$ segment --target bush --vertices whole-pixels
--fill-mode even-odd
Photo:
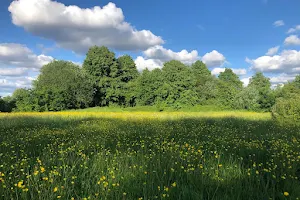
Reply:
[[[288,99],[281,98],[277,99],[276,104],[273,106],[272,111],[272,117],[276,120],[280,122],[287,123],[300,123],[300,95],[296,95],[291,98],[286,98]]]

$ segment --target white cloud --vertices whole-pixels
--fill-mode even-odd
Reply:
[[[9,9],[11,13],[13,23],[18,26],[22,27],[27,31],[35,35],[45,38],[53,40],[61,47],[72,50],[78,53],[86,53],[89,47],[96,45],[100,46],[102,45],[119,50],[145,50],[153,46],[163,44],[164,42],[161,37],[154,35],[150,30],[137,30],[127,22],[124,21],[125,18],[121,9],[116,7],[115,3],[109,3],[103,7],[96,6],[92,8],[83,8],[73,5],[67,6],[61,3],[50,0],[15,0],[10,4]]]
[[[291,35],[285,39],[284,44],[287,45],[300,45],[300,38],[296,35]]]
[[[244,83],[243,84],[244,87],[248,86],[248,85],[250,81],[251,77],[245,77],[247,78],[243,78],[240,80]]]
[[[225,71],[226,68],[220,68],[216,67],[218,68],[214,68],[211,72],[212,75],[216,75],[220,74],[220,73]],[[244,75],[248,72],[247,71],[246,69],[232,69],[234,73],[240,76],[240,75]]]
[[[275,27],[277,27],[285,25],[284,21],[282,20],[278,20],[274,22],[273,25]]]
[[[202,61],[208,66],[206,67],[217,67],[221,66],[225,63],[226,59],[222,54],[215,50],[211,51],[213,52],[207,53],[202,57]]]
[[[161,46],[154,46],[156,47],[152,47],[143,52],[146,58],[151,59],[156,59],[161,61],[164,62],[172,60],[178,60],[186,64],[191,64],[195,62],[195,61],[199,59],[198,54],[199,53],[195,50],[189,52],[186,50],[185,49],[179,52],[175,52],[169,49],[166,49]]]
[[[290,28],[287,32],[289,34],[294,33],[298,31],[300,31],[300,25],[296,25],[294,28]]]
[[[270,82],[275,85],[276,84],[281,84],[286,83],[290,81],[294,80],[295,76],[295,75],[288,74],[282,73],[277,76],[274,76],[270,77]]]
[[[175,52],[169,49],[165,49],[164,47],[160,46],[155,46],[150,48],[143,52],[144,56],[144,57],[139,56],[135,61],[136,65],[139,70],[145,69],[146,67],[150,70],[154,69],[155,68],[162,68],[164,62],[166,62],[172,60],[176,60],[180,61],[185,64],[190,65],[200,59],[200,56],[198,56],[198,52],[195,50],[191,50],[193,51],[189,52],[185,49],[179,52]],[[221,66],[225,63],[226,59],[224,56],[214,49],[213,51],[204,55],[201,60],[209,67],[216,67]]]
[[[269,51],[265,54],[268,56],[271,56],[276,54],[278,51],[280,47],[278,46],[274,47],[271,48],[267,50]]]
[[[139,56],[135,59],[135,63],[137,67],[138,71],[141,71],[147,68],[147,69],[152,70],[156,68],[162,68],[163,64],[163,62],[157,59],[146,59],[141,56]]]
[[[53,57],[44,55],[36,55],[29,49],[27,47],[20,44],[10,43],[4,43],[0,44],[0,66],[13,66],[23,68],[39,68],[53,60]],[[20,70],[16,73],[20,73]]]
[[[251,65],[251,69],[256,70],[254,71],[269,72],[278,73],[295,74],[300,73],[300,51],[292,50],[283,50],[279,55],[269,56],[262,56],[252,60],[248,58],[246,58],[246,62],[250,63]]]
[[[53,57],[44,55],[37,55],[33,53],[30,49],[25,46],[20,44],[10,43],[2,43],[0,46],[0,95],[6,95],[10,94],[17,88],[27,88],[31,87],[31,81],[34,79],[28,75],[35,73],[44,65],[47,64],[53,60]]]
[[[156,68],[162,68],[164,63],[171,60],[176,60],[180,61],[185,64],[189,65],[200,59],[196,50],[189,52],[185,49],[179,52],[175,52],[169,49],[165,49],[164,47],[160,46],[155,46],[150,48],[143,52],[144,56],[145,57],[139,56],[134,60],[139,71],[143,70],[143,69],[147,68],[150,70],[152,70]]]
[[[0,96],[4,96],[11,95],[15,89],[20,88],[31,88],[32,79],[33,80],[36,78],[32,77],[24,76],[26,77],[14,77],[0,78]]]
[[[27,73],[28,69],[26,68],[17,68],[13,67],[15,68],[9,67],[11,68],[5,67],[7,68],[0,68],[0,76],[18,76],[25,75]]]

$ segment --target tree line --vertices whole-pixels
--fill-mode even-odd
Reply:
[[[161,110],[167,107],[178,109],[185,107],[191,107],[197,105],[212,105],[236,109],[242,109],[256,111],[271,111],[277,101],[282,103],[285,99],[291,100],[295,98],[299,100],[300,90],[300,76],[298,75],[295,80],[275,89],[271,89],[271,84],[269,79],[259,72],[252,76],[247,87],[244,87],[238,76],[230,69],[226,67],[225,71],[220,73],[218,77],[211,75],[211,73],[203,62],[197,61],[190,66],[188,66],[176,60],[172,60],[164,63],[162,69],[155,69],[151,71],[146,69],[139,73],[134,62],[130,56],[126,55],[116,58],[115,54],[106,47],[101,47],[95,46],[90,48],[81,67],[70,62],[60,60],[56,60],[42,67],[39,76],[33,83],[32,88],[16,89],[11,97],[0,98],[0,111],[4,112],[17,111],[58,111],[72,109],[80,109],[90,107],[120,106],[124,107],[145,106],[155,106]]]

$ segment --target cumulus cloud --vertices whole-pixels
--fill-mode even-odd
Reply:
[[[25,46],[20,44],[10,43],[2,43],[0,46],[0,96],[7,95],[11,94],[16,88],[27,88],[31,87],[31,81],[34,79],[28,75],[31,73],[36,73],[43,65],[47,64],[53,60],[53,57],[44,55],[37,55],[33,53],[30,49]]]
[[[189,65],[193,63],[199,59],[198,52],[195,50],[189,52],[185,49],[179,52],[175,52],[169,49],[165,49],[164,47],[160,46],[155,46],[150,48],[143,52],[144,57],[140,56],[137,57],[135,61],[137,67],[139,71],[144,70],[142,69],[149,68],[147,69],[152,70],[155,68],[162,68],[164,62],[166,62],[172,60],[178,60],[185,64]]]
[[[186,50],[185,49],[179,52],[175,52],[169,49],[165,49],[164,47],[160,46],[154,46],[156,47],[152,47],[143,52],[143,53],[146,57],[147,58],[152,59],[156,59],[161,61],[164,62],[172,60],[178,60],[186,64],[190,64],[195,62],[195,61],[199,59],[198,54],[199,53],[195,50],[189,52]]]
[[[243,78],[240,80],[244,83],[243,84],[244,87],[248,86],[248,85],[250,81],[251,77],[245,77],[247,78]]]
[[[211,72],[212,75],[218,75],[222,72],[224,72],[226,68],[222,68],[216,67],[218,68],[214,68]],[[240,76],[240,75],[244,75],[247,74],[247,70],[245,69],[232,69],[234,73]]]
[[[44,55],[37,55],[35,54],[29,49],[25,46],[20,44],[10,43],[3,43],[1,44],[0,45],[0,66],[11,66],[23,68],[35,68],[37,69],[50,62],[53,60],[53,57]],[[15,71],[17,72],[15,73],[19,73],[23,70],[19,69]],[[8,73],[10,72],[6,71],[10,69],[5,69],[6,72],[2,71],[2,73]]]
[[[214,50],[210,52],[205,54],[202,58],[202,60],[207,66],[208,67],[217,67],[221,66],[225,63],[226,59],[225,56],[218,52],[219,51]]]
[[[284,44],[287,45],[300,45],[300,38],[296,35],[291,35],[285,39]]]
[[[18,26],[22,27],[27,31],[37,36],[53,40],[61,47],[72,50],[78,53],[86,53],[89,47],[96,45],[100,46],[102,45],[119,50],[145,50],[153,46],[163,44],[164,42],[161,37],[154,35],[150,30],[137,30],[126,21],[121,8],[117,8],[114,3],[109,3],[103,7],[96,6],[92,8],[83,8],[73,5],[67,6],[58,2],[50,0],[14,0],[10,5],[8,9],[11,13],[13,23]]]
[[[267,50],[269,51],[265,54],[268,56],[271,56],[276,54],[278,51],[280,47],[278,46],[274,47],[271,48]]]
[[[135,59],[135,63],[137,67],[138,71],[141,71],[147,68],[147,69],[152,70],[156,68],[162,68],[163,64],[163,62],[157,59],[145,59],[144,57],[140,56],[139,56]]]
[[[0,76],[0,96],[4,96],[11,95],[15,89],[20,88],[31,88],[32,79],[33,80],[36,78],[32,77],[25,76],[23,77],[11,77],[1,78]]]
[[[18,76],[25,75],[28,71],[28,69],[26,68],[19,68],[11,67],[8,67],[4,68],[0,68],[0,76]]]
[[[277,27],[285,25],[284,21],[282,20],[278,20],[274,22],[273,25],[275,27]]]
[[[138,69],[141,70],[147,68],[151,70],[155,68],[162,68],[164,62],[166,62],[172,60],[177,60],[187,65],[190,65],[200,59],[209,67],[217,67],[221,66],[225,63],[226,59],[222,54],[215,50],[209,53],[207,53],[201,58],[196,50],[193,50],[189,52],[185,49],[179,52],[175,52],[169,49],[165,49],[164,47],[160,46],[155,46],[150,48],[143,52],[144,56],[145,57],[139,56],[135,61]]]
[[[246,58],[246,62],[250,63],[251,65],[251,69],[256,70],[254,71],[269,72],[278,73],[295,74],[300,73],[300,51],[292,50],[283,50],[279,55],[269,56],[262,56],[252,60],[248,58]]]
[[[300,25],[296,25],[294,28],[290,28],[287,32],[289,34],[294,33],[298,31],[300,31]]]
[[[282,73],[277,76],[274,76],[270,77],[270,81],[273,85],[278,84],[286,83],[290,81],[293,81],[295,77],[295,75],[288,74]]]

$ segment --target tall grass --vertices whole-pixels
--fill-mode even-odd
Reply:
[[[300,130],[295,127],[278,126],[271,121],[269,113],[221,112],[189,113],[179,112],[131,112],[127,113],[113,112],[61,112],[59,113],[26,113],[4,114],[0,115],[0,199],[184,199],[293,199],[300,198]]]

